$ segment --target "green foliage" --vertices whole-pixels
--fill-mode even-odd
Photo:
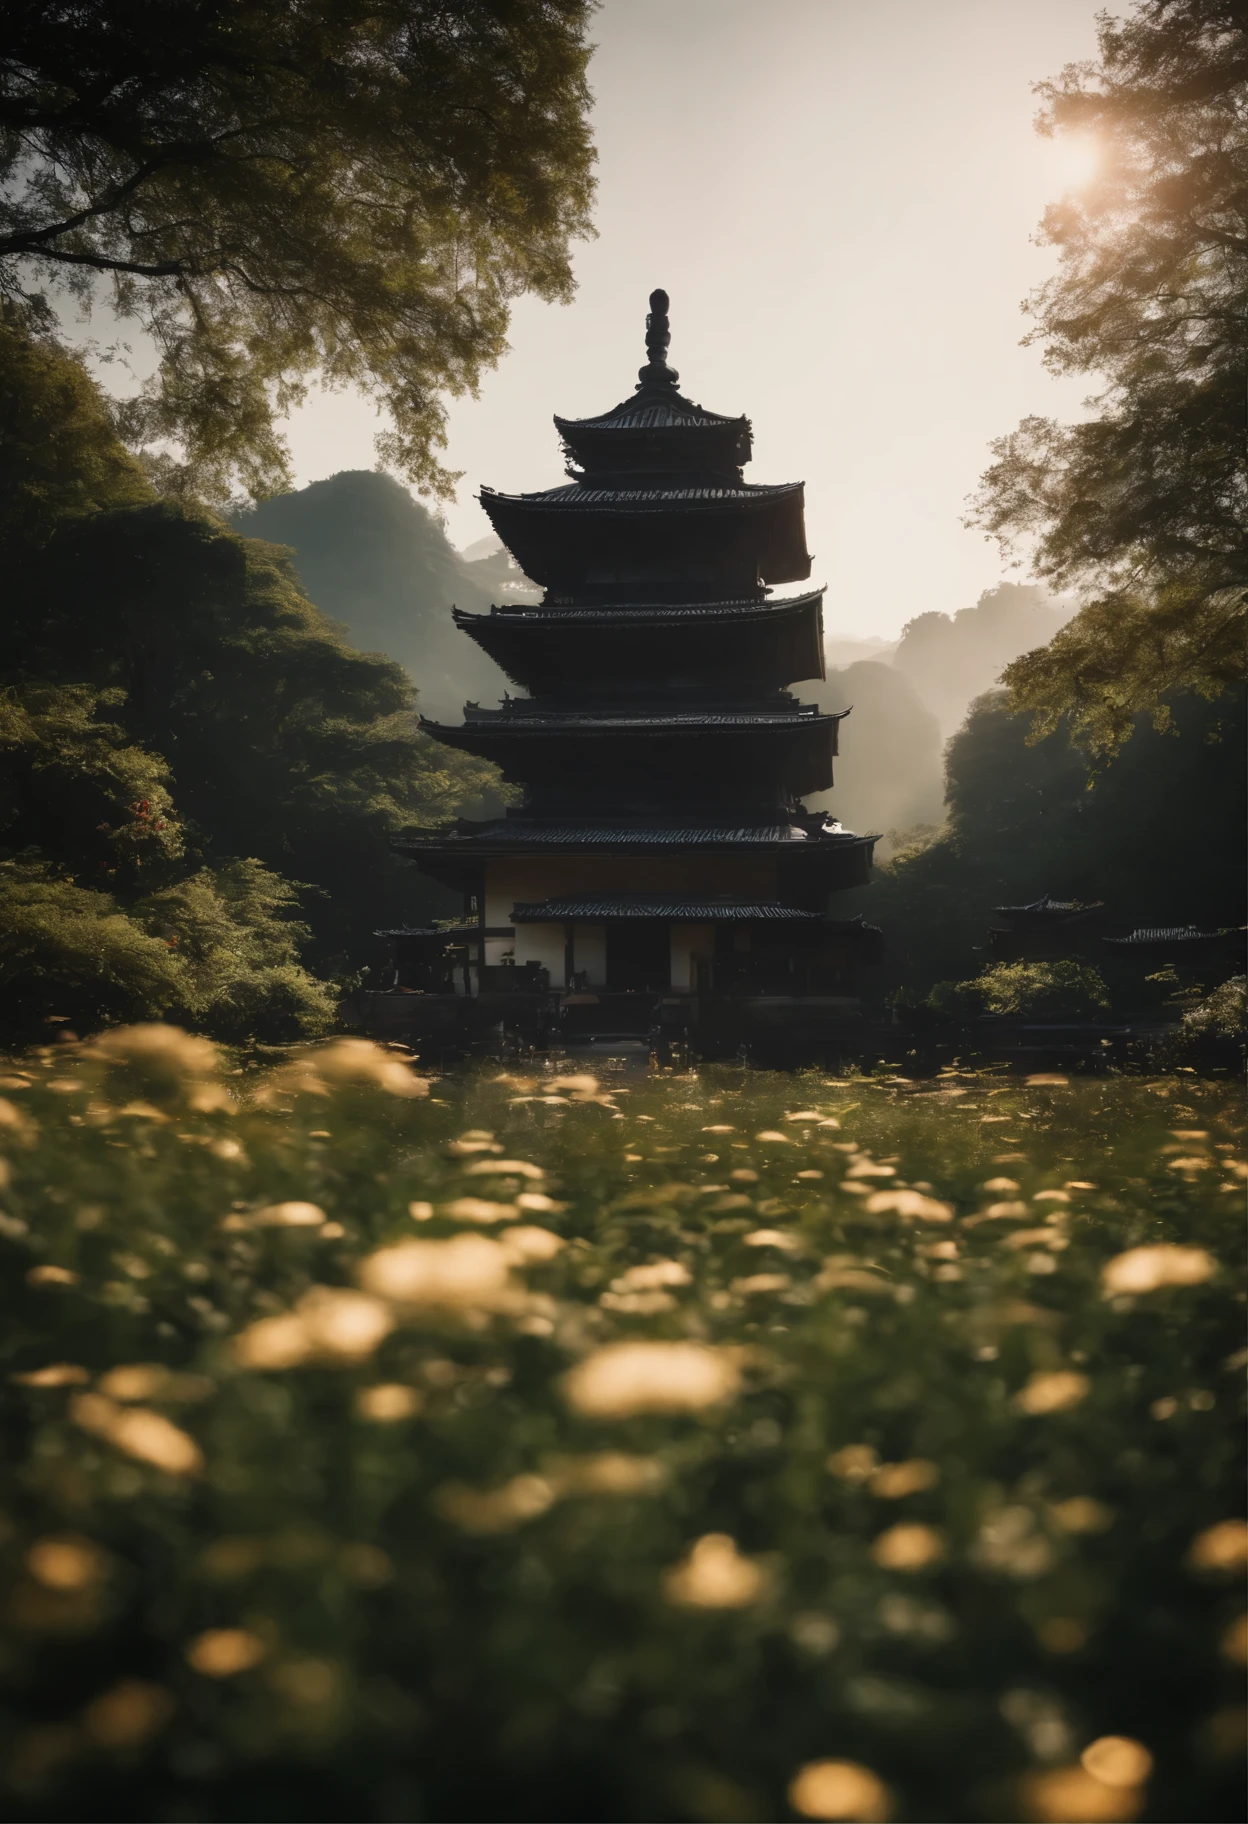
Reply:
[[[445,443],[443,393],[471,390],[504,350],[511,299],[525,291],[563,301],[572,293],[568,240],[588,233],[593,154],[587,130],[586,0],[324,0],[233,6],[94,0],[29,8],[11,22],[0,67],[0,160],[7,196],[0,214],[0,271],[12,296],[39,282],[88,300],[106,283],[116,313],[137,318],[161,353],[159,376],[128,415],[136,437],[180,439],[184,458],[163,464],[165,484],[224,499],[236,477],[255,494],[287,483],[286,451],[275,421],[302,397],[309,372],[369,389],[389,410],[394,428],[381,440],[386,458],[426,488],[445,493],[453,482],[435,453]]]
[[[1033,1781],[1109,1733],[1139,1739],[1156,1759],[1148,1793],[1078,1795],[1159,1818],[1236,1816],[1242,1771],[1224,1719],[1240,1688],[1223,1651],[1243,1607],[1238,1581],[1242,1199],[1233,1195],[1243,1110],[1234,1092],[1187,1077],[1042,1086],[954,1071],[935,1083],[708,1073],[595,1097],[585,1081],[442,1079],[431,1094],[396,1053],[336,1044],[267,1076],[219,1075],[204,1044],[158,1028],[23,1060],[7,1077],[0,1394],[11,1465],[4,1537],[8,1810],[21,1817],[777,1818],[797,1769],[825,1756],[863,1763],[892,1791],[876,1813],[967,1820],[1038,1815]],[[670,1366],[665,1410],[589,1411],[564,1376],[620,1342],[692,1346],[714,1381],[702,1404]],[[378,1277],[378,1252],[416,1242],[457,1247],[461,1278],[421,1302]],[[695,1604],[675,1571],[706,1535],[728,1535],[730,1579]],[[1106,1269],[1141,1247],[1161,1282],[1116,1293]],[[385,1292],[343,1304],[361,1276]]]
[[[935,1011],[948,1014],[981,1013],[1040,1019],[1062,1017],[1089,1018],[1109,1007],[1110,999],[1104,977],[1093,967],[1070,958],[1044,962],[994,963],[971,981],[936,983],[926,1001]]]
[[[103,887],[133,886],[144,872],[164,872],[184,854],[184,832],[174,813],[168,786],[169,768],[157,756],[128,742],[120,724],[99,719],[101,707],[117,711],[125,699],[119,691],[101,692],[79,685],[29,685],[0,691],[0,853],[53,852],[59,865]]]
[[[884,927],[889,937],[885,978],[921,995],[935,981],[968,979],[983,965],[982,949],[994,906],[1026,903],[1043,895],[1105,903],[1108,933],[1125,933],[1140,925],[1188,924],[1212,930],[1241,923],[1245,825],[1248,820],[1240,755],[1248,738],[1243,700],[1231,695],[1214,705],[1193,696],[1173,699],[1171,729],[1161,734],[1141,715],[1134,739],[1097,772],[1060,732],[1030,743],[1026,722],[998,692],[980,699],[945,751],[949,821],[939,834],[925,836],[885,864],[868,890],[845,903]],[[1129,997],[1135,992],[1135,973],[1128,971],[1118,986]],[[1108,951],[1097,964],[1108,968]]]
[[[185,874],[243,855],[315,889],[304,907],[321,957],[367,956],[371,929],[398,916],[408,876],[387,849],[399,828],[440,823],[493,783],[493,769],[440,748],[419,732],[408,678],[392,660],[354,650],[300,591],[286,552],[230,532],[204,510],[150,499],[132,504],[101,485],[93,502],[82,483],[83,511],[64,511],[56,528],[8,546],[8,614],[0,631],[0,671],[16,687],[0,720],[1,839],[11,854],[30,848],[90,885],[121,891],[146,883],[159,849],[167,862],[185,845]],[[0,463],[22,474],[29,427],[73,385],[90,386],[69,356],[45,349],[18,421],[0,421]],[[0,386],[8,368],[30,377],[21,337],[0,338]],[[62,465],[73,480],[73,440],[67,441]]]
[[[11,307],[0,306],[0,548],[39,548],[59,524],[111,506],[137,504],[151,497],[151,487],[138,461],[123,447],[102,397],[79,362],[69,359],[51,338],[34,334]]]
[[[1059,253],[1058,271],[1030,300],[1048,366],[1057,373],[1092,373],[1108,382],[1088,420],[1070,427],[1034,417],[997,444],[977,508],[977,523],[1006,540],[1034,540],[1038,575],[1085,591],[1088,604],[1048,647],[1017,660],[1005,675],[1015,699],[1049,733],[1067,715],[1076,738],[1095,749],[1113,748],[1128,737],[1142,709],[1166,716],[1165,700],[1177,689],[1214,697],[1245,675],[1244,625],[1248,604],[1248,498],[1243,451],[1244,394],[1248,369],[1248,224],[1244,206],[1248,40],[1242,8],[1228,0],[1141,0],[1128,19],[1099,18],[1099,63],[1069,66],[1056,81],[1041,85],[1041,132],[1082,134],[1097,143],[1100,176],[1047,211],[1043,236]]]
[[[0,861],[0,998],[3,1002],[3,1032],[8,1043],[27,1043],[47,1033],[49,1016],[68,1021],[74,1031],[83,1032],[120,1019],[157,1018],[182,1001],[183,969],[170,947],[121,910],[111,894],[80,886],[39,861]]]

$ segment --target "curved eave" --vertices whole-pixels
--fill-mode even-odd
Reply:
[[[629,567],[658,552],[681,552],[713,559],[725,554],[738,561],[748,558],[766,583],[785,583],[809,579],[812,561],[805,542],[803,482],[762,489],[684,490],[606,490],[573,488],[526,496],[510,496],[482,488],[479,499],[497,534],[526,575],[545,586],[574,591],[590,569],[604,561]]]
[[[658,840],[623,841],[608,835],[593,839],[555,844],[504,840],[470,835],[438,835],[421,837],[394,837],[389,845],[395,852],[413,857],[470,858],[485,860],[584,854],[672,855],[674,846]],[[877,834],[855,835],[847,833],[800,844],[784,841],[765,843],[729,840],[684,844],[690,850],[753,856],[780,857],[800,862],[820,857],[871,851],[879,838]]]
[[[646,682],[663,677],[698,681],[762,679],[780,686],[825,676],[821,591],[776,603],[738,603],[699,607],[631,607],[578,610],[536,608],[475,613],[456,608],[452,612],[455,625],[493,659],[513,682],[536,693],[606,676]]]

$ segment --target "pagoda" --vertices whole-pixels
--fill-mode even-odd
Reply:
[[[668,296],[655,290],[646,321],[646,358],[633,396],[598,417],[554,420],[568,461],[568,484],[529,494],[482,490],[480,499],[499,537],[543,598],[453,617],[523,693],[489,709],[469,702],[462,725],[421,720],[434,739],[493,762],[524,796],[506,815],[397,841],[423,872],[463,893],[465,920],[455,931],[402,933],[414,968],[431,947],[459,944],[460,966],[436,979],[492,1006],[543,991],[558,1000],[565,1027],[612,1035],[653,1029],[657,1000],[668,1022],[725,1033],[724,1005],[767,1002],[842,1013],[852,1005],[856,966],[879,951],[875,928],[830,916],[832,895],[868,881],[874,840],[800,804],[804,796],[830,789],[841,717],[797,700],[792,684],[824,676],[821,588],[774,598],[771,586],[809,582],[802,482],[750,485],[741,474],[752,453],[750,421],[709,411],[683,397],[669,362]]]

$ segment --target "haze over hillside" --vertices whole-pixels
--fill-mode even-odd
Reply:
[[[540,591],[527,581],[496,538],[482,538],[460,553],[449,541],[443,524],[400,484],[382,472],[347,470],[234,516],[242,533],[290,547],[302,584],[320,608],[341,622],[357,647],[386,652],[405,666],[417,687],[421,712],[438,720],[459,720],[466,700],[490,704],[516,689],[451,619],[451,605],[480,612],[494,603],[538,598]],[[827,680],[801,686],[801,694],[828,709],[854,708],[842,727],[835,790],[812,801],[860,831],[881,831],[880,859],[891,851],[888,833],[940,822],[943,815],[943,744],[961,725],[970,702],[996,683],[1004,666],[1020,653],[1047,642],[1073,611],[1034,586],[1003,583],[957,614],[922,613],[907,624],[900,642],[843,638],[831,630],[825,642]]]

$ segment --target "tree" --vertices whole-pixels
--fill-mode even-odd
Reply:
[[[20,333],[0,327],[0,387],[21,405],[14,420],[0,419],[0,474],[11,474],[25,503],[0,551],[6,574],[6,616],[0,619],[0,676],[13,692],[0,719],[0,795],[8,793],[0,839],[15,858],[30,849],[93,888],[135,893],[243,857],[313,889],[302,906],[322,965],[364,961],[375,926],[398,922],[421,891],[388,845],[400,828],[441,823],[493,786],[494,768],[436,745],[418,729],[410,679],[382,654],[357,652],[303,595],[284,550],[235,535],[205,510],[155,498],[148,483],[136,503],[130,470],[110,464],[103,403],[72,357],[48,343],[45,362],[29,359]],[[49,418],[76,374],[86,387],[78,412],[81,431],[40,456],[30,426]],[[152,835],[156,824],[163,844],[178,840],[186,852],[177,870],[154,875]],[[424,911],[457,909],[446,889],[429,888]],[[147,821],[131,808],[148,801]]]
[[[387,460],[436,494],[454,483],[435,453],[445,443],[443,393],[471,391],[504,350],[510,301],[524,291],[562,301],[572,293],[568,240],[586,234],[592,189],[585,34],[591,0],[72,0],[21,0],[8,10],[0,74],[0,288],[22,301],[40,284],[89,302],[103,287],[118,315],[136,318],[158,347],[160,372],[126,416],[136,439],[178,438],[184,459],[165,463],[165,482],[221,500],[237,478],[255,495],[289,482],[276,418],[300,398],[310,372],[370,390],[389,410],[394,428],[381,440]]]
[[[997,443],[975,507],[975,521],[1006,543],[1030,538],[1039,577],[1082,590],[1086,605],[1046,648],[1023,655],[1004,674],[1016,706],[1032,711],[1042,732],[1068,715],[1074,736],[1095,749],[1124,741],[1141,709],[1166,722],[1166,695],[1180,688],[1213,698],[1244,674],[1244,628],[1248,599],[1248,21],[1241,0],[1144,0],[1125,22],[1099,17],[1099,62],[1071,66],[1041,86],[1040,132],[1081,134],[1095,143],[1100,160],[1098,179],[1045,212],[1042,238],[1060,252],[1057,272],[1029,301],[1047,366],[1055,373],[1092,373],[1106,381],[1087,422],[1069,426],[1034,417]]]

